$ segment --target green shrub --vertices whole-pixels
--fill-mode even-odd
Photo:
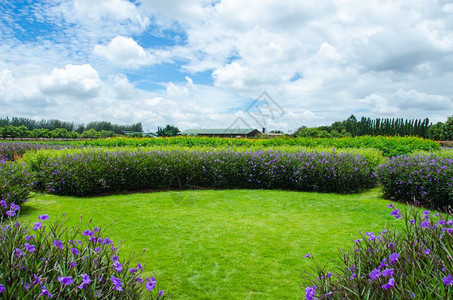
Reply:
[[[16,214],[15,205],[20,205],[28,200],[29,195],[35,185],[35,178],[33,174],[24,163],[17,163],[4,161],[0,160],[0,218],[5,214],[12,216]]]
[[[413,209],[401,216],[399,209],[394,209],[391,214],[396,217],[404,219],[404,227],[400,230],[384,230],[378,234],[367,232],[354,242],[352,249],[342,251],[340,255],[341,259],[341,265],[330,273],[325,266],[316,265],[314,271],[315,277],[311,275],[307,282],[308,286],[305,290],[305,299],[411,299],[451,299],[453,294],[453,220],[438,215],[432,216],[428,210],[422,213],[418,210]]]
[[[159,292],[156,287],[156,281],[153,277],[146,279],[141,278],[143,268],[140,264],[132,265],[133,256],[127,260],[120,260],[119,252],[111,240],[104,236],[100,228],[89,226],[85,228],[80,227],[64,228],[65,220],[57,220],[46,226],[47,215],[38,216],[39,220],[32,225],[16,222],[11,219],[0,226],[0,299],[28,299],[49,298],[53,297],[57,299],[137,299],[144,298],[151,299],[164,298],[163,291]]]
[[[401,156],[390,159],[378,168],[378,177],[383,189],[384,197],[400,201],[411,203],[419,203],[427,207],[446,210],[453,206],[453,156],[444,153],[440,155],[434,154],[428,155]]]
[[[357,153],[332,151],[326,152],[302,152],[288,153],[281,151],[185,150],[149,150],[145,148],[141,150],[133,149],[118,149],[114,150],[94,149],[55,151],[46,150],[28,155],[24,158],[36,172],[40,186],[44,191],[58,194],[82,196],[110,192],[150,189],[166,189],[200,187],[217,188],[295,189],[297,190],[348,193],[371,187],[376,184],[374,169],[379,161],[372,154],[369,160]]]

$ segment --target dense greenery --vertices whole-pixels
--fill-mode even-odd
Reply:
[[[353,114],[347,120],[334,122],[329,126],[323,126],[311,128],[303,126],[298,129],[293,135],[297,137],[303,137],[334,138],[350,136],[362,136],[366,135],[375,136],[416,136],[424,138],[431,138],[437,140],[453,140],[453,116],[449,117],[446,124],[439,122],[433,126],[430,122],[428,118],[424,119],[383,118],[378,118],[374,119],[362,117],[359,122]]]
[[[425,154],[410,156],[400,156],[392,158],[379,167],[378,173],[379,181],[383,187],[384,196],[388,198],[410,203],[420,203],[425,206],[438,209],[446,210],[453,207],[453,151],[445,151],[444,154]]]
[[[27,166],[22,163],[14,163],[3,160],[0,153],[0,218],[6,214],[11,216],[16,214],[15,209],[16,205],[20,205],[28,200],[28,196],[35,186],[35,179],[33,175],[29,170]]]
[[[420,150],[431,151],[439,148],[439,144],[433,141],[415,137],[386,137],[380,136],[376,137],[366,136],[361,137],[329,138],[278,138],[257,140],[252,139],[219,138],[197,137],[181,137],[149,139],[143,138],[134,139],[128,138],[115,138],[82,142],[83,145],[91,146],[110,147],[135,146],[143,147],[148,146],[163,146],[174,145],[188,147],[200,146],[209,147],[230,147],[228,146],[253,148],[257,149],[272,148],[284,146],[311,147],[359,148],[372,148],[381,150],[385,156],[393,156],[405,154],[409,154],[416,150]]]
[[[352,248],[341,252],[342,266],[330,273],[329,268],[321,265],[315,268],[316,278],[311,278],[305,291],[305,299],[321,299],[325,298],[340,299],[400,299],[452,299],[453,293],[453,219],[437,215],[432,215],[430,211],[421,212],[414,209],[408,212],[401,213],[399,209],[394,209],[391,213],[395,218],[403,220],[404,224],[400,230],[384,229],[381,233],[366,232],[361,238],[356,240]]]
[[[168,137],[177,136],[180,131],[178,127],[171,125],[168,124],[164,127],[158,127],[157,134],[158,137]]]
[[[281,151],[186,150],[182,149],[172,150],[140,149],[89,149],[62,150],[56,151],[49,150],[36,152],[25,156],[25,160],[37,174],[40,187],[51,193],[82,196],[107,192],[130,191],[145,189],[165,189],[202,187],[215,188],[294,189],[302,191],[312,191],[346,193],[354,192],[374,186],[377,183],[373,172],[379,162],[375,155],[367,151],[364,157],[360,153],[335,151],[325,152],[301,152],[289,153]]]

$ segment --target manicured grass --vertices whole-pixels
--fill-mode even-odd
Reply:
[[[82,198],[47,195],[39,195],[23,206],[22,217],[34,222],[39,214],[48,213],[52,219],[66,212],[69,225],[78,223],[82,214],[86,223],[91,217],[94,225],[107,228],[108,236],[117,242],[121,239],[125,244],[121,247],[123,255],[147,249],[140,261],[146,264],[146,269],[157,278],[160,287],[173,294],[176,299],[298,299],[303,294],[301,272],[310,268],[311,260],[303,259],[304,255],[309,252],[319,261],[329,262],[338,258],[338,248],[350,247],[352,239],[357,238],[359,230],[380,232],[386,224],[396,224],[387,206],[390,202],[380,198],[378,188],[368,192],[354,195],[346,195],[259,190],[209,190],[174,192],[162,192]]]

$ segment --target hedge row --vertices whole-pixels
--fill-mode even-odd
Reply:
[[[238,147],[252,147],[267,148],[279,146],[329,147],[342,148],[371,148],[381,150],[385,156],[393,156],[405,154],[409,154],[416,150],[421,150],[430,151],[439,149],[439,143],[426,139],[415,137],[405,137],[363,136],[361,137],[327,138],[311,138],[307,137],[297,138],[291,138],[287,137],[270,139],[248,139],[226,138],[190,137],[155,138],[151,139],[147,138],[116,138],[87,141],[83,142],[83,145],[101,147],[115,147],[132,146],[136,147],[153,146],[167,146],[172,145],[188,147],[198,146],[213,147],[231,146]]]
[[[154,150],[149,151],[125,149],[114,150],[100,149],[79,149],[63,151],[42,151],[25,156],[25,160],[36,171],[40,187],[46,191],[57,194],[82,196],[113,192],[148,189],[179,189],[203,187],[210,188],[289,189],[304,191],[351,193],[374,186],[377,182],[373,171],[377,166],[376,160],[368,160],[360,154],[333,151],[329,152],[307,152],[291,153],[272,151],[253,151],[241,152],[229,150],[213,151],[173,150],[164,151]]]
[[[431,154],[408,156],[400,156],[390,159],[385,163],[379,166],[378,173],[379,182],[382,184],[384,197],[404,202],[415,203],[436,209],[447,210],[453,207],[453,152],[446,152],[446,154]]]

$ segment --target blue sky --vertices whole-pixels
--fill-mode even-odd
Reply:
[[[0,0],[0,116],[21,116],[35,119],[52,118],[80,123],[103,120],[124,124],[142,122],[145,130],[155,131],[158,125],[173,124],[181,129],[196,128],[226,128],[239,119],[251,127],[259,128],[263,126],[248,108],[265,91],[284,113],[264,116],[267,129],[294,130],[301,126],[319,126],[345,119],[350,115],[373,117],[429,118],[433,121],[444,121],[453,111],[453,2],[441,0],[347,1],[338,0],[304,1],[254,0],[189,1],[66,0],[26,1]]]

